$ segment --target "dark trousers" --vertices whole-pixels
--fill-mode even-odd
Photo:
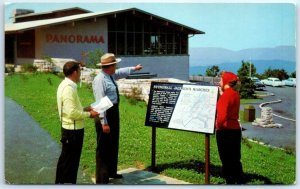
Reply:
[[[62,184],[66,183],[71,184],[76,184],[77,178],[77,174],[79,166],[80,158],[82,149],[84,134],[84,129],[76,130],[67,130],[63,128],[61,129],[62,135],[61,140],[62,146],[62,150],[57,165],[56,174],[56,178],[55,183],[58,184]]]
[[[241,158],[241,130],[232,130],[226,129],[228,130],[217,130],[216,133],[217,144],[220,158],[222,163],[222,172],[223,176],[225,179],[227,184],[243,184],[243,170],[242,165],[240,160]]]
[[[97,134],[97,138],[96,159],[96,184],[107,184],[109,181],[109,177],[113,176],[113,175],[117,174],[118,153],[119,143],[119,132],[120,128],[119,115],[119,109],[118,105],[115,105],[106,111],[106,116],[108,123],[110,127],[110,133],[108,134],[103,133],[102,126],[100,121],[95,121],[95,125]]]

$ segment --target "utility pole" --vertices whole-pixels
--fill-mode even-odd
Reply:
[[[250,69],[249,77],[251,77],[251,58],[250,60],[250,67],[249,65]]]

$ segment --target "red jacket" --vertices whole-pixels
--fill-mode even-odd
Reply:
[[[239,93],[234,90],[231,88],[226,88],[223,93],[218,100],[217,105],[217,115],[216,128],[217,130],[224,129],[240,129],[240,125],[238,121],[239,117],[240,99]]]

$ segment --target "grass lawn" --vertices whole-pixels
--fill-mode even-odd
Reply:
[[[157,128],[157,134],[156,159],[157,171],[161,174],[196,184],[204,184],[205,172],[205,134]],[[23,107],[40,125],[43,129],[47,130],[54,140],[59,144],[60,136],[60,125],[56,101],[56,91],[58,86],[62,79],[55,75],[51,74],[17,74],[5,77],[5,96],[10,97]],[[121,120],[119,159],[118,170],[133,167],[144,169],[149,169],[151,165],[151,127],[144,126],[147,105],[143,101],[133,105],[125,97],[121,96],[120,112]],[[242,141],[242,163],[246,176],[247,184],[294,184],[296,177],[296,156],[283,150],[271,148],[244,140]],[[81,158],[81,166],[85,173],[91,177],[95,175],[95,159],[96,137],[93,120],[89,119],[86,121],[84,145]],[[216,143],[215,135],[210,135],[210,166],[211,170],[210,182],[213,184],[221,184],[225,182],[221,177],[221,163],[219,159]],[[91,87],[83,84],[82,88],[78,88],[79,95],[83,106],[91,104],[94,100]]]

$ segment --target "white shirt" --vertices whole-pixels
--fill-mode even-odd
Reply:
[[[77,92],[77,84],[68,78],[65,78],[60,84],[57,90],[57,103],[60,119],[62,118],[62,127],[69,130],[74,130],[74,120],[75,122],[75,130],[84,128],[84,118],[90,117],[90,113],[88,112],[83,111],[83,108],[80,102]],[[62,111],[62,115],[61,117],[61,113]]]

